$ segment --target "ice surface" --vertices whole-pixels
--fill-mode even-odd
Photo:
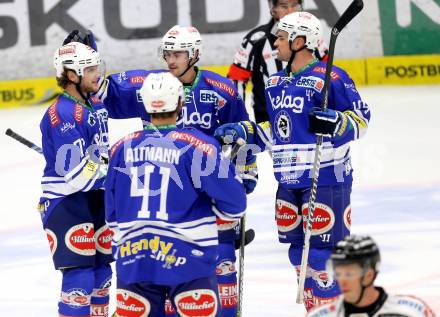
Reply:
[[[353,165],[355,170],[355,178],[352,197],[352,233],[370,233],[380,245],[383,259],[378,282],[391,292],[417,295],[426,300],[436,312],[440,314],[440,171],[438,164],[440,153],[438,137],[440,133],[439,112],[440,86],[417,86],[411,87],[365,87],[360,89],[361,94],[371,107],[372,119],[367,135],[352,146]],[[33,316],[56,316],[61,274],[53,270],[49,249],[36,207],[40,192],[40,179],[43,167],[43,158],[37,153],[16,142],[3,134],[8,127],[41,145],[39,122],[45,110],[42,106],[0,111],[1,144],[0,171],[1,214],[0,231],[0,315],[12,317]],[[256,240],[246,249],[244,295],[244,316],[276,316],[280,317],[303,316],[305,311],[301,305],[295,304],[296,292],[296,276],[287,256],[287,246],[278,243],[273,211],[276,183],[272,175],[271,161],[267,154],[261,154],[259,158],[260,182],[255,191],[249,198],[247,224],[256,230]],[[111,142],[142,126],[138,120],[110,121]]]

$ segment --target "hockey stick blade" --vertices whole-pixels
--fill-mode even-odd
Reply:
[[[354,0],[338,20],[333,29],[335,29],[339,32],[357,15],[362,11],[364,4],[362,0]]]
[[[13,131],[12,129],[8,128],[5,132],[6,135],[9,136],[17,141],[34,150],[40,154],[43,154],[42,148]]]
[[[308,205],[308,213],[302,253],[300,271],[298,278],[298,285],[296,303],[300,304],[304,302],[304,288],[308,264],[308,258],[309,254],[311,233],[313,224],[314,211],[317,192],[317,187],[319,175],[321,156],[321,148],[323,141],[323,136],[319,135],[317,139],[315,152],[315,156],[312,171],[312,183]],[[326,68],[323,92],[322,93],[322,111],[326,111],[328,100],[328,95],[331,81],[330,77],[332,69],[334,54],[336,41],[339,34],[346,26],[363,8],[363,0],[354,0],[349,6],[338,20],[333,28],[331,33],[328,57]]]

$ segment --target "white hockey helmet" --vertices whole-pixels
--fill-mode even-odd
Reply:
[[[311,50],[315,50],[322,38],[322,26],[320,20],[312,14],[308,12],[294,12],[285,16],[279,21],[277,25],[277,29],[284,31],[288,33],[288,41],[293,42],[298,36],[305,36],[305,46]]]
[[[172,112],[176,110],[180,102],[184,100],[185,97],[182,83],[173,75],[167,72],[162,72],[160,73],[151,73],[146,77],[140,90],[140,94],[147,113],[161,113]]]
[[[71,42],[57,49],[54,54],[54,66],[56,70],[56,77],[61,77],[65,69],[69,69],[74,71],[79,76],[83,76],[85,68],[93,66],[99,66],[101,63],[101,59],[98,52],[97,52],[90,47],[84,44],[77,42]]]
[[[164,62],[164,51],[168,50],[173,51],[187,51],[189,59],[193,59],[195,57],[200,58],[202,49],[202,41],[201,36],[199,32],[196,28],[191,26],[187,27],[183,27],[178,25],[175,25],[163,36],[159,50],[159,58]]]

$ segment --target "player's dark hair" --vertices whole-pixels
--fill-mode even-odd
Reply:
[[[63,89],[65,89],[70,81],[67,76],[67,71],[65,68],[61,76],[56,78],[57,84],[57,85]]]

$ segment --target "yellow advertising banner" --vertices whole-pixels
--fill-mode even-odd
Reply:
[[[55,78],[39,78],[35,79],[18,80],[8,81],[0,81],[0,108],[7,108],[21,106],[30,106],[43,104],[52,100],[57,94],[61,92],[60,88],[57,85]]]
[[[419,55],[417,56],[398,56],[372,57],[364,59],[341,59],[335,60],[335,65],[345,70],[354,81],[357,86],[368,85],[406,85],[429,84],[440,84],[440,55]],[[38,78],[34,79],[7,81],[0,82],[0,108],[5,108],[21,106],[29,106],[47,103],[54,99],[61,91],[54,78]],[[211,70],[226,77],[230,65],[215,65],[202,67],[204,69]],[[250,90],[251,85],[248,85],[247,90]]]
[[[411,56],[407,55],[405,56],[371,57],[366,59],[367,68],[366,66],[367,85],[406,85],[429,84],[440,84],[440,55],[423,55]]]

